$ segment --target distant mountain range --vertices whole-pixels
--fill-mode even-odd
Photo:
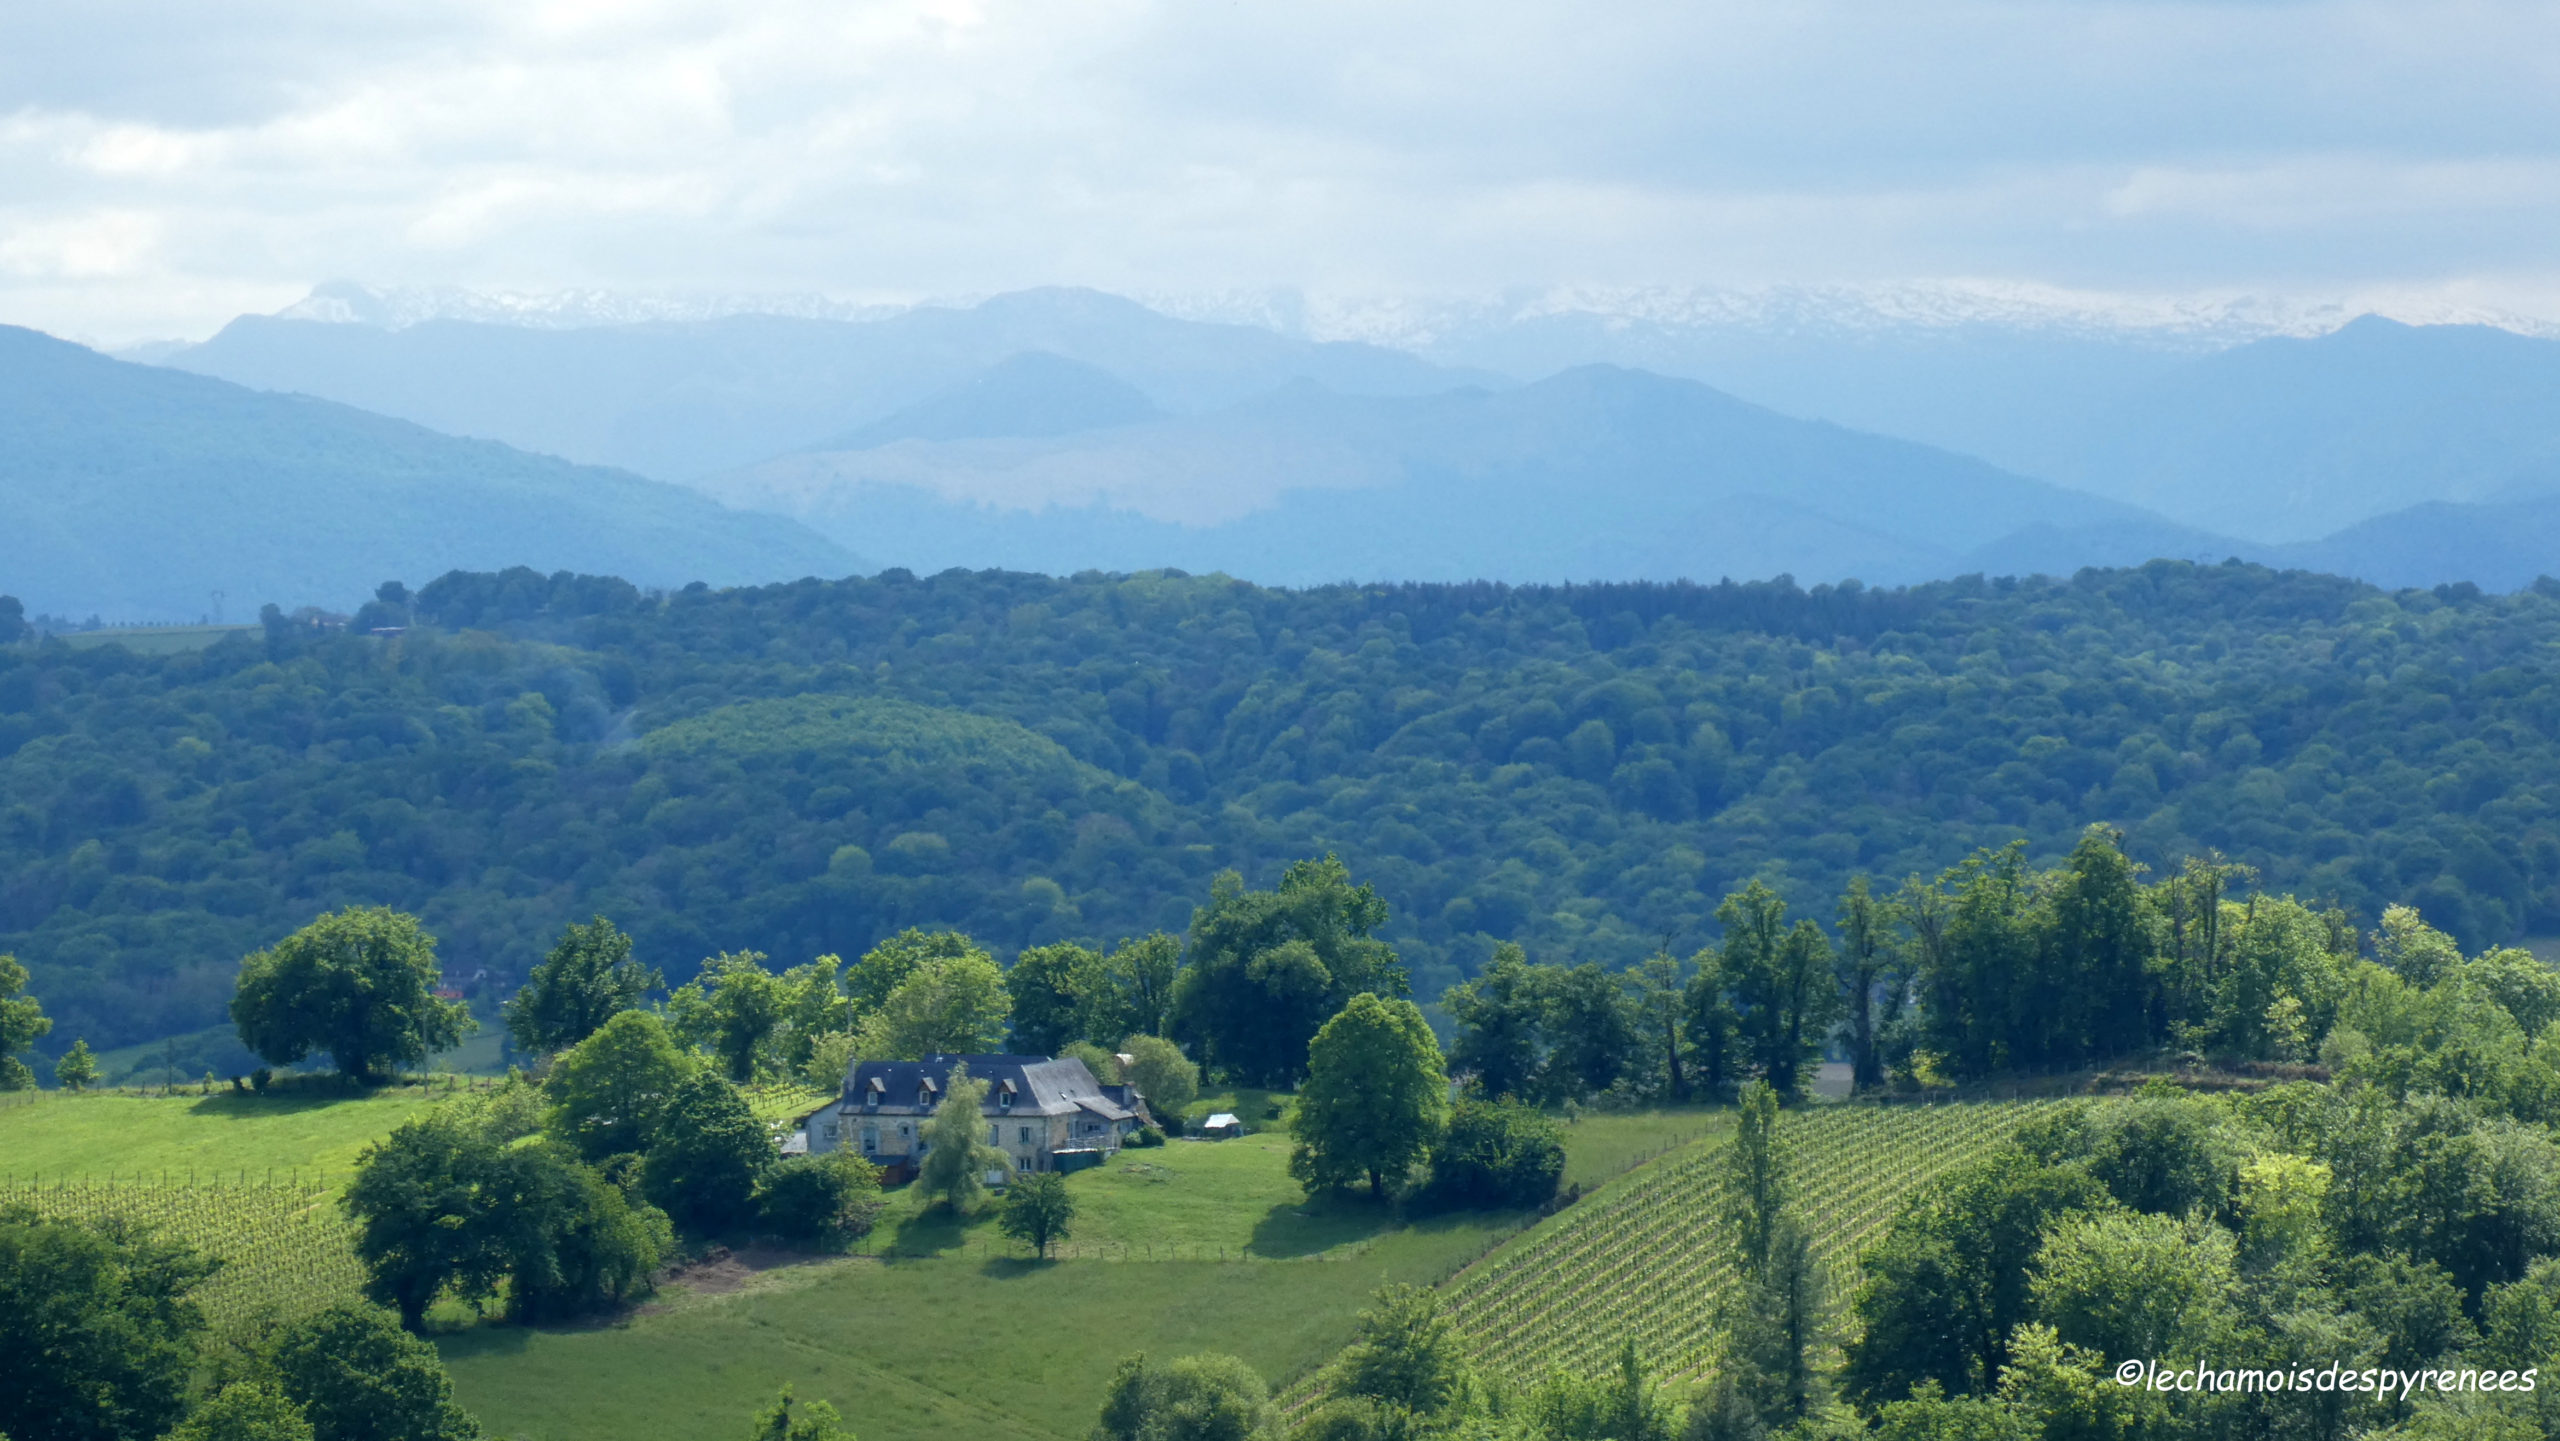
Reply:
[[[1311,343],[1248,327],[1177,320],[1120,298],[1082,290],[1037,290],[999,297],[968,309],[918,308],[867,322],[757,315],[565,329],[443,319],[397,328],[244,315],[206,342],[168,355],[165,364],[263,389],[316,395],[433,428],[669,480],[687,480],[821,444],[971,381],[1010,358],[1036,351],[1098,367],[1170,411],[1215,410],[1303,378],[1348,394],[1413,395],[1499,377],[1452,370],[1373,345]]]
[[[1180,319],[1089,290],[1033,290],[976,304],[851,315],[733,315],[609,324],[426,318],[341,286],[277,317],[245,317],[166,363],[260,388],[318,395],[448,432],[676,480],[738,508],[701,532],[687,579],[795,574],[862,557],[912,568],[1218,569],[1270,583],[1407,578],[1853,577],[1873,583],[2235,555],[2400,585],[2465,580],[2507,588],[2560,569],[2560,342],[2479,326],[2412,326],[2370,318],[2309,338],[2229,321],[2116,326],[2036,315],[1802,312],[1613,314],[1557,309],[1398,332],[1423,352],[1306,339],[1255,325]],[[709,555],[756,521],[739,509],[787,518],[771,565]],[[367,473],[349,431],[331,464]],[[670,556],[618,568],[665,576]],[[1578,355],[1614,363],[1537,369]]]
[[[863,552],[923,571],[964,564],[1060,572],[1164,566],[1227,571],[1270,583],[1487,578],[1513,581],[1791,575],[1894,583],[1973,570],[1973,556],[2030,530],[2059,549],[2086,541],[2074,563],[2230,549],[2128,506],[2004,472],[1969,457],[1775,414],[1693,382],[1596,365],[1509,390],[1464,389],[1423,397],[1347,397],[1304,383],[1211,415],[1115,422],[1044,438],[952,434],[790,457],[700,483],[729,504],[786,513]],[[1058,369],[1058,382],[1089,389],[1091,377]],[[1062,410],[1024,395],[1025,411]]]
[[[323,400],[262,393],[216,379],[118,361],[29,330],[0,326],[0,587],[37,611],[131,619],[194,619],[213,609],[212,592],[226,592],[230,616],[254,615],[259,603],[349,605],[388,578],[419,584],[449,569],[520,565],[622,575],[640,584],[732,583],[848,573],[866,567],[855,555],[785,518],[729,510],[689,489],[447,435]]]
[[[2317,339],[2272,338],[2183,363],[2132,390],[2080,426],[2063,454],[2039,474],[2156,509],[2192,524],[2268,542],[2304,543],[2415,505],[2503,500],[2560,488],[2560,343],[2482,326],[2413,327],[2367,316]],[[2560,554],[2545,564],[2560,571]]]

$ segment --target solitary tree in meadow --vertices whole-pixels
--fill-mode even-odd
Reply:
[[[244,1045],[274,1065],[293,1064],[316,1052],[327,1052],[342,1075],[364,1083],[454,1045],[477,1027],[464,1003],[437,998],[440,975],[434,955],[435,942],[414,917],[384,907],[353,907],[321,916],[270,949],[245,957],[230,1011]]]
[[[1387,1001],[1363,992],[1318,1031],[1309,1048],[1308,1078],[1300,1094],[1295,1129],[1298,1139],[1289,1163],[1292,1174],[1310,1189],[1339,1189],[1364,1176],[1374,1197],[1385,1198],[1390,1181],[1401,1180],[1438,1138],[1446,1121],[1448,1087],[1439,1045],[1417,1006],[1406,1000]]]
[[[1069,1236],[1076,1208],[1063,1175],[1054,1171],[1018,1177],[1009,1189],[998,1223],[1005,1235],[1033,1246],[1037,1254],[1045,1260],[1052,1244]]]
[[[60,1058],[55,1067],[55,1075],[58,1082],[64,1089],[77,1092],[96,1084],[100,1073],[98,1065],[84,1037],[75,1041],[73,1047]]]

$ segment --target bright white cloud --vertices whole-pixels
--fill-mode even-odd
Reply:
[[[2472,304],[2538,305],[2556,289],[2545,237],[2560,227],[2560,31],[2540,1],[1813,0],[1633,6],[1181,0],[709,0],[181,5],[171,0],[100,0],[0,14],[0,262],[0,318],[108,340],[205,331],[241,308],[276,308],[332,275],[383,284],[902,296],[1069,282],[1157,293],[1285,286],[1369,296],[1560,286],[1643,287],[1955,276],[2105,290],[2461,293]]]

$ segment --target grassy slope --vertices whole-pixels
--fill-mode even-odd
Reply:
[[[333,1094],[318,1089],[260,1096],[227,1092],[169,1096],[48,1094],[39,1100],[0,1107],[0,1173],[16,1176],[98,1178],[142,1176],[183,1180],[191,1170],[203,1179],[247,1175],[255,1181],[267,1171],[345,1172],[363,1147],[444,1094],[407,1087],[364,1095]]]
[[[442,1340],[463,1399],[495,1434],[559,1441],[632,1435],[712,1441],[738,1432],[784,1380],[838,1405],[866,1441],[953,1437],[1082,1437],[1115,1364],[1130,1351],[1231,1350],[1281,1382],[1315,1367],[1340,1347],[1366,1297],[1385,1281],[1438,1282],[1519,1224],[1516,1216],[1462,1216],[1399,1228],[1387,1211],[1356,1200],[1309,1203],[1286,1174],[1287,1138],[1270,1132],[1225,1142],[1196,1141],[1122,1153],[1104,1168],[1070,1177],[1080,1211],[1070,1260],[1032,1264],[982,1216],[966,1226],[915,1216],[910,1192],[896,1193],[880,1234],[905,1259],[845,1258],[767,1272],[749,1289],[716,1296],[673,1287],[664,1302],[617,1326],[570,1330],[481,1329]],[[1237,1260],[1160,1259],[1223,1251]]]
[[[1285,1379],[1323,1362],[1347,1339],[1352,1317],[1377,1285],[1392,1280],[1430,1281],[1481,1242],[1478,1233],[1458,1225],[1385,1237],[1353,1260],[1288,1263],[1029,1261],[968,1256],[898,1262],[852,1259],[816,1264],[775,1288],[688,1299],[615,1327],[589,1330],[478,1329],[441,1342],[462,1400],[496,1436],[556,1441],[645,1435],[670,1441],[717,1441],[744,1434],[755,1411],[785,1382],[838,1405],[865,1441],[941,1441],[954,1437],[1081,1438],[1089,1428],[1114,1365],[1133,1350],[1176,1355],[1214,1348],[1235,1351],[1266,1375]]]

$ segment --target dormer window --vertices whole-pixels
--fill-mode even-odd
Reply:
[[[885,1085],[882,1079],[875,1075],[869,1079],[863,1093],[863,1105],[866,1110],[875,1110],[884,1101]]]
[[[932,1078],[927,1077],[920,1079],[917,1105],[921,1108],[929,1108],[935,1104],[934,1098],[938,1087]]]
[[[1009,1111],[1015,1102],[1018,1088],[1012,1080],[1008,1079],[1002,1082],[998,1093],[997,1102],[1000,1111]]]

